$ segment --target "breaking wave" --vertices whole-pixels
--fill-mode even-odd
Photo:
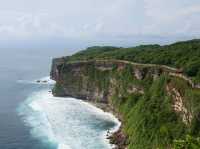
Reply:
[[[31,94],[19,107],[18,112],[25,124],[26,125],[31,128],[31,135],[36,138],[48,144],[53,145],[58,149],[109,149],[113,147],[108,143],[110,142],[106,138],[106,133],[109,129],[111,131],[115,131],[120,127],[120,123],[112,114],[106,113],[90,104],[83,101],[72,98],[65,98],[53,97],[51,93],[47,89],[45,90],[39,91]]]
[[[44,77],[43,77],[39,79],[27,80],[17,80],[18,83],[29,84],[42,84],[46,85],[46,84],[50,85],[55,84],[55,81],[50,79],[50,77],[48,76]]]

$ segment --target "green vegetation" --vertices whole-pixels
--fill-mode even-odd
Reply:
[[[199,149],[200,147],[200,138],[193,138],[192,136],[188,135],[184,138],[186,139],[182,139],[176,140],[174,142],[173,149]]]
[[[195,90],[190,87],[184,80],[163,75],[154,81],[151,77],[147,76],[141,80],[136,79],[133,75],[133,69],[131,65],[126,65],[124,69],[119,71],[114,64],[112,70],[100,70],[95,67],[95,65],[86,65],[83,73],[88,80],[84,83],[88,82],[88,88],[92,88],[96,87],[107,96],[110,87],[114,89],[113,95],[111,97],[110,102],[120,114],[123,118],[123,131],[128,137],[128,149],[198,149],[194,147],[200,147],[200,146],[196,141],[200,135],[200,123],[199,119],[200,111],[200,104],[199,100],[200,94],[199,90]],[[189,111],[191,110],[193,114],[193,118],[191,124],[186,125],[183,121],[181,116],[173,110],[173,100],[171,96],[167,93],[166,88],[167,84],[168,85],[172,86],[178,90],[182,96],[186,107]],[[142,88],[145,90],[144,94],[136,92],[129,93],[127,89],[131,89],[133,86],[138,88]],[[74,79],[73,77],[68,76],[73,83],[72,84],[78,87],[79,78]],[[110,79],[115,80],[115,84],[110,84]],[[188,140],[185,136],[191,136],[193,139]],[[190,145],[188,145],[188,141],[190,141]]]
[[[104,91],[104,92],[108,91],[109,84],[109,80],[110,72],[105,70],[106,71],[101,71],[97,69],[96,69],[94,65],[88,65],[88,66],[85,72],[83,73],[87,76],[89,76],[88,80],[89,78],[88,82],[93,83],[89,85],[92,86],[98,86],[98,87],[100,91]]]
[[[123,98],[123,101],[119,98],[116,99],[117,96],[115,96],[115,107],[118,107],[120,113],[122,113],[124,120],[124,132],[128,135],[129,141],[128,139],[129,144],[128,148],[131,149],[164,149],[169,148],[173,141],[174,140],[179,138],[185,135],[188,131],[185,125],[180,118],[172,109],[172,101],[170,97],[166,94],[165,88],[168,78],[163,76],[152,84],[148,90],[147,89],[144,95],[135,94],[129,95],[128,94],[128,98]]]
[[[127,64],[123,69],[119,69],[113,64],[112,70],[97,69],[95,65],[89,64],[88,65],[81,67],[81,75],[75,75],[71,73],[70,68],[63,66],[62,70],[63,78],[63,85],[70,85],[70,88],[78,90],[84,88],[88,91],[95,92],[99,91],[108,97],[109,102],[122,117],[123,124],[123,128],[122,130],[127,136],[128,149],[200,149],[200,90],[192,88],[185,80],[163,74],[156,79],[151,76],[153,75],[145,75],[143,79],[139,80],[133,75],[134,68],[130,65]],[[99,59],[115,59],[126,60],[141,63],[161,64],[179,68],[183,70],[185,74],[193,78],[195,82],[200,82],[200,40],[191,40],[193,41],[181,42],[166,46],[152,45],[141,46],[130,48],[100,47],[92,47],[66,58],[66,62],[73,61]],[[174,103],[177,102],[172,95],[174,95],[173,88],[180,94],[181,101],[184,107],[179,107],[188,111],[186,112],[177,112],[174,108]],[[62,92],[62,84],[57,83],[54,89],[55,92]],[[183,119],[182,114],[187,114],[191,114],[191,117],[187,117],[187,124]],[[146,72],[146,68],[142,68],[142,72]],[[136,89],[142,89],[144,92],[140,92]]]
[[[57,96],[62,96],[63,94],[63,86],[59,83],[57,82],[54,87],[52,91],[54,95],[55,92]]]
[[[123,117],[123,130],[125,134],[127,134],[129,143],[128,148],[131,149],[196,149],[200,148],[199,140],[200,132],[200,123],[199,119],[200,105],[199,98],[200,100],[200,94],[199,90],[194,90],[184,81],[180,79],[176,78],[169,77],[164,75],[159,78],[155,81],[145,81],[150,78],[144,78],[144,80],[138,80],[131,76],[132,72],[132,68],[128,66],[120,72],[114,73],[112,75],[118,82],[115,94],[112,98],[113,105]],[[190,125],[185,124],[179,114],[174,111],[172,107],[173,101],[172,97],[167,94],[166,89],[166,85],[169,84],[179,90],[183,98],[185,105],[187,109],[192,110],[194,118]],[[144,95],[136,93],[129,94],[126,89],[133,84],[139,86],[143,86],[145,89],[145,93]],[[188,136],[192,137],[188,140]]]
[[[162,46],[158,45],[143,45],[135,47],[128,48],[108,47],[91,47],[83,51],[79,52],[72,56],[67,58],[68,61],[79,60],[103,59],[115,59],[126,60],[141,63],[161,64],[179,68],[184,71],[187,75],[194,78],[194,81],[200,82],[200,40],[190,40],[192,41],[179,42],[174,44]]]
[[[112,96],[110,101],[120,114],[123,118],[123,131],[128,137],[128,149],[195,149],[199,149],[200,147],[199,141],[198,137],[200,136],[200,123],[199,119],[200,111],[200,104],[199,100],[200,94],[199,90],[195,90],[190,87],[184,80],[163,75],[154,81],[148,76],[142,80],[139,80],[133,77],[133,69],[129,64],[123,69],[119,71],[113,66],[113,71],[103,71],[96,69],[94,65],[88,65],[85,74],[87,76],[91,79],[88,81],[93,83],[92,86],[96,86],[107,94],[108,89],[109,91],[110,84],[109,79],[111,78],[117,82],[112,86],[115,90]],[[193,119],[191,124],[187,125],[184,123],[180,115],[173,110],[173,100],[171,96],[170,97],[166,90],[166,85],[172,86],[178,90],[181,94],[183,98],[186,108],[193,112]],[[143,95],[137,92],[133,93],[129,93],[127,90],[133,86],[141,88],[140,87],[144,88],[145,92]],[[192,139],[187,140],[190,135]]]

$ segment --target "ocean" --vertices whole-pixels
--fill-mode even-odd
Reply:
[[[65,50],[1,50],[3,51],[0,57],[0,134],[0,149],[111,149],[112,147],[106,137],[107,130],[113,131],[119,127],[120,123],[114,116],[99,109],[81,100],[68,97],[65,98],[53,97],[50,92],[55,82],[49,79],[49,75],[52,57],[57,57],[70,54]],[[37,80],[44,80],[48,82],[37,83]]]

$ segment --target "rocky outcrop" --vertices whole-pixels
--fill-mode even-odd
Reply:
[[[111,144],[115,144],[117,146],[116,149],[125,149],[128,144],[127,139],[128,141],[127,136],[125,136],[121,130],[120,128],[119,130],[112,135],[107,138],[109,139]]]
[[[183,96],[181,96],[181,94],[177,89],[173,87],[169,84],[166,86],[166,90],[169,96],[171,96],[173,100],[173,104],[172,106],[174,111],[180,115],[182,119],[183,122],[187,125],[191,124],[192,120],[192,113],[186,108],[186,104],[185,104]]]
[[[59,67],[63,66],[64,62],[65,64],[65,59],[63,58],[56,58],[52,60],[51,70],[50,75],[51,79],[56,80],[60,79],[59,78],[59,76],[60,72],[59,72],[62,68]]]

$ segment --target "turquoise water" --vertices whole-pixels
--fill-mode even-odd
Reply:
[[[48,75],[51,61],[51,57],[64,55],[65,51],[56,52],[56,55],[53,51],[48,53],[37,51],[28,52],[24,51],[20,51],[10,56],[10,52],[6,53],[0,60],[1,65],[0,74],[0,81],[1,83],[0,88],[1,92],[0,99],[0,149],[109,149],[111,146],[106,138],[106,134],[107,130],[117,129],[119,123],[111,114],[105,113],[101,110],[87,103],[77,99],[71,98],[63,98],[53,97],[50,91],[54,83],[47,77],[42,77]],[[47,80],[49,81],[46,83],[36,83],[36,79]],[[9,55],[10,61],[5,57]]]

